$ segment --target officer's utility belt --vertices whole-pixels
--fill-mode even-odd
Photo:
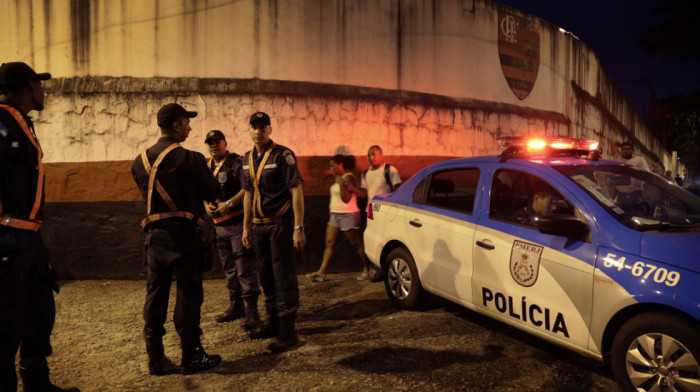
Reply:
[[[289,209],[292,203],[289,199],[273,216],[267,217],[258,217],[254,215],[252,222],[258,224],[265,223],[269,223],[277,219],[278,219],[286,213]]]
[[[35,220],[42,204],[44,183],[44,169],[42,161],[43,153],[37,139],[34,135],[21,113],[12,107],[4,104],[0,104],[2,108],[9,112],[22,129],[29,140],[37,150],[38,170],[36,193],[34,197],[34,203],[28,220],[13,218],[8,215],[2,216],[0,225],[26,230],[31,230],[36,231],[41,227],[42,221]]]
[[[38,231],[41,226],[43,222],[41,221],[33,221],[14,218],[8,215],[3,215],[0,219],[0,225],[14,228],[18,229],[27,230]]]
[[[252,182],[254,186],[253,201],[253,214],[252,223],[269,223],[279,218],[288,210],[291,205],[291,201],[289,200],[272,216],[266,217],[262,210],[261,202],[262,198],[260,194],[259,184],[263,169],[272,151],[277,145],[273,142],[266,150],[258,167],[257,174],[254,169],[253,150],[249,151],[249,171]]]
[[[158,167],[167,154],[175,149],[180,147],[179,143],[173,143],[157,156],[152,168],[149,162],[145,150],[141,155],[142,161],[147,174],[149,174],[149,182],[147,198],[147,216],[140,224],[141,228],[145,230],[148,224],[165,219],[174,218],[183,218],[192,221],[201,226],[205,225],[205,221],[201,218],[197,217],[191,212],[178,210],[174,202],[165,189],[156,178],[156,175]],[[153,190],[154,188],[172,211],[151,214],[151,205]]]

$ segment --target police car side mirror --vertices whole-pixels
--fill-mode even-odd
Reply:
[[[554,214],[540,219],[538,223],[538,229],[541,233],[566,237],[579,240],[584,238],[588,233],[588,227],[586,223],[575,217],[568,215],[562,215]]]

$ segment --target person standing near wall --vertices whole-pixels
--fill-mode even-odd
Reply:
[[[219,130],[212,130],[207,135],[205,141],[208,146],[212,158],[209,162],[209,167],[219,184],[220,189],[218,206],[211,203],[205,203],[208,213],[214,221],[217,240],[217,248],[226,277],[229,294],[230,305],[224,313],[216,317],[216,321],[220,323],[233,321],[245,316],[244,329],[251,330],[259,326],[260,320],[257,308],[258,297],[260,293],[256,260],[250,250],[243,246],[241,239],[243,226],[243,203],[244,192],[241,187],[240,178],[241,158],[235,153],[230,153],[227,148],[227,142],[223,133]]]
[[[381,146],[374,145],[369,148],[367,156],[370,167],[363,173],[361,180],[360,189],[348,183],[345,185],[349,191],[355,194],[359,197],[368,198],[367,209],[371,208],[370,203],[372,199],[375,195],[381,195],[390,193],[397,188],[402,182],[398,170],[392,165],[385,163]],[[383,277],[382,270],[376,267],[369,275],[369,280],[372,282],[382,281]]]
[[[295,319],[299,304],[298,282],[292,262],[292,252],[294,247],[301,253],[306,241],[303,224],[304,220],[304,204],[302,184],[303,180],[298,168],[294,153],[286,147],[274,143],[270,138],[272,130],[269,115],[258,111],[249,118],[249,132],[255,147],[247,152],[243,160],[241,183],[244,192],[244,220],[242,241],[247,248],[254,246],[260,277],[260,283],[265,294],[265,304],[267,319],[261,328],[250,333],[251,339],[262,339],[276,337],[276,341],[267,346],[269,350],[276,353],[288,350],[294,346],[298,340],[295,328]]]
[[[326,269],[334,253],[339,233],[343,232],[350,243],[356,250],[363,263],[363,270],[356,280],[367,280],[372,270],[365,254],[360,230],[361,224],[361,212],[357,205],[357,196],[346,187],[346,182],[356,187],[357,183],[356,176],[347,170],[345,162],[349,157],[339,154],[331,158],[330,163],[331,170],[336,177],[330,188],[330,202],[329,207],[330,215],[327,227],[325,242],[325,248],[321,265],[318,270],[305,276],[314,282],[324,282],[326,278]]]
[[[181,340],[182,356],[181,369],[184,375],[216,367],[222,359],[217,355],[207,355],[201,344],[200,312],[203,299],[202,275],[204,266],[204,252],[202,226],[205,212],[203,201],[215,202],[219,195],[219,188],[202,154],[182,148],[179,144],[187,138],[191,130],[190,119],[196,117],[197,112],[188,111],[178,104],[171,103],[162,107],[156,116],[162,135],[155,144],[135,159],[132,166],[132,174],[147,204],[147,216],[141,224],[146,233],[147,296],[144,307],[145,335],[149,372],[152,376],[164,374],[165,357],[162,340],[172,277],[174,273],[177,284],[177,297],[173,319],[176,330]]]
[[[40,232],[44,209],[44,171],[42,161],[42,150],[34,131],[33,121],[27,114],[33,110],[40,111],[44,109],[45,94],[41,82],[52,78],[49,73],[37,73],[24,62],[13,62],[0,65],[0,92],[5,96],[0,101],[0,391],[16,391],[18,381],[15,368],[15,356],[20,351],[20,372],[25,392],[48,391],[80,391],[76,388],[63,389],[51,384],[46,357],[52,353],[50,338],[54,324],[56,311],[53,291],[59,292]]]

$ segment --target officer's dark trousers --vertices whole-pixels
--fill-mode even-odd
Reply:
[[[146,235],[147,293],[144,309],[144,336],[147,342],[159,342],[165,333],[164,324],[166,320],[169,295],[173,273],[176,279],[177,293],[173,321],[183,344],[197,345],[202,332],[200,328],[200,311],[203,300],[202,273],[203,254],[201,244],[202,230],[193,223],[185,221],[157,222],[152,224]]]
[[[276,314],[282,317],[295,314],[299,306],[299,295],[298,282],[292,262],[293,242],[293,215],[291,211],[280,218],[270,223],[260,224],[252,224],[252,238],[258,263],[260,282],[265,295],[265,306],[268,314]]]
[[[217,225],[215,229],[217,238],[217,248],[226,277],[230,300],[240,298],[257,297],[260,293],[260,289],[258,280],[257,261],[252,251],[244,247],[242,243],[242,223]]]
[[[55,304],[52,290],[53,280],[48,268],[48,254],[38,232],[1,227],[0,232],[0,392],[16,391],[18,381],[15,369],[15,360],[18,348],[20,352],[20,365],[30,373],[37,382],[48,382],[48,367],[45,357],[51,354],[50,336],[53,328],[55,317]]]

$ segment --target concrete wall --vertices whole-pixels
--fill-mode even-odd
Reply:
[[[47,201],[53,214],[44,227],[59,273],[72,277],[99,276],[137,276],[141,246],[136,225],[144,209],[130,177],[130,161],[158,138],[155,114],[162,104],[174,101],[200,113],[184,146],[205,153],[203,138],[209,129],[223,129],[232,150],[241,153],[250,148],[246,118],[259,109],[272,115],[273,139],[294,149],[304,173],[310,241],[301,270],[312,270],[320,261],[331,177],[326,168],[328,160],[340,147],[357,156],[361,168],[367,167],[363,156],[368,146],[379,143],[405,178],[428,163],[445,158],[496,153],[495,137],[510,135],[567,136],[600,139],[606,155],[609,139],[632,139],[653,167],[669,159],[589,48],[577,38],[544,21],[485,0],[400,0],[372,1],[272,0],[208,1],[0,0],[8,19],[0,45],[1,61],[26,61],[38,71],[50,71],[55,78],[47,83],[46,109],[37,116],[37,132],[47,155]],[[539,60],[532,90],[522,100],[513,93],[505,77],[498,51],[499,22],[506,13],[539,34]],[[359,260],[341,256],[335,264],[339,270],[359,269]]]

